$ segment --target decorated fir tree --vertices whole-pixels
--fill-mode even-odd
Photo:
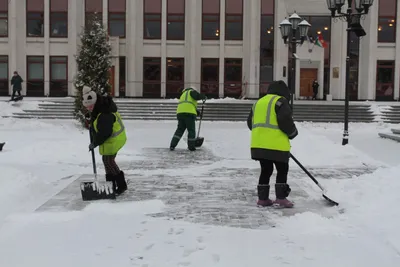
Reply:
[[[77,91],[75,99],[75,105],[74,116],[85,126],[85,118],[87,115],[87,111],[82,104],[82,92],[83,86],[88,86],[98,93],[103,94],[108,93],[111,87],[109,82],[111,63],[111,46],[108,39],[108,34],[104,28],[101,19],[100,21],[96,15],[89,23],[80,36],[80,44],[76,58],[77,66],[77,75],[76,73],[74,84]]]

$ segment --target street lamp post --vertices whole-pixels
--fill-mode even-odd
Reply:
[[[293,101],[295,92],[296,80],[296,56],[297,58],[296,51],[297,45],[302,45],[307,37],[308,31],[311,26],[306,20],[303,20],[296,12],[290,16],[289,19],[285,19],[281,22],[279,26],[281,34],[285,44],[287,44],[290,46],[292,53],[290,56],[291,64],[291,68],[289,72],[289,86],[291,90],[291,95],[290,104],[293,111]],[[299,30],[300,40],[297,39],[297,32]]]
[[[331,12],[331,17],[340,19],[347,22],[347,49],[346,60],[345,103],[344,126],[344,130],[343,134],[342,145],[348,144],[349,136],[348,130],[349,116],[349,82],[350,60],[350,46],[351,32],[353,32],[357,37],[361,37],[366,35],[364,30],[360,23],[361,18],[365,17],[366,14],[368,14],[370,8],[373,4],[374,0],[354,0],[356,12],[353,12],[352,5],[353,7],[353,0],[348,0],[348,7],[346,12],[342,12],[342,8],[347,0],[327,0],[327,4],[328,8]]]

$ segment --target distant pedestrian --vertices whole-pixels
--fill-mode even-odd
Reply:
[[[313,84],[312,85],[313,92],[313,96],[312,100],[317,100],[318,91],[319,87],[319,84],[317,80],[314,80]]]
[[[20,75],[19,75],[17,71],[14,71],[14,74],[11,80],[11,84],[13,87],[13,91],[12,95],[11,100],[14,100],[16,93],[18,93],[18,96],[21,97],[21,93],[23,80]]]

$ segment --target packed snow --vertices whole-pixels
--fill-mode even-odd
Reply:
[[[299,135],[292,143],[292,153],[308,168],[342,169],[347,168],[368,168],[374,172],[349,179],[327,179],[316,177],[341,205],[331,208],[330,217],[311,212],[298,213],[292,216],[280,216],[270,214],[274,227],[267,226],[256,229],[249,229],[191,223],[186,221],[152,217],[147,215],[167,210],[167,204],[158,199],[122,203],[94,202],[82,210],[41,212],[34,211],[59,192],[82,174],[92,174],[87,132],[78,127],[74,121],[51,120],[30,120],[2,118],[0,122],[0,142],[7,142],[0,156],[1,175],[0,180],[0,266],[11,267],[39,266],[43,267],[104,266],[174,267],[187,266],[193,267],[216,266],[230,267],[263,266],[335,267],[339,266],[364,267],[397,267],[400,259],[400,212],[393,206],[400,201],[399,156],[400,143],[378,138],[377,132],[391,129],[393,125],[379,123],[363,124],[350,124],[350,140],[347,146],[341,146],[343,125],[332,123],[298,123]],[[165,172],[195,176],[219,167],[242,168],[258,168],[258,164],[250,159],[249,143],[250,134],[245,122],[204,122],[201,135],[205,137],[204,149],[208,149],[222,160],[209,165],[159,170]],[[176,126],[176,122],[127,121],[128,142],[117,158],[118,163],[126,163],[143,158],[143,148],[167,148]],[[34,103],[24,103],[18,107],[1,101],[0,107],[2,117]],[[128,174],[138,174],[149,177],[157,171],[143,171],[139,167],[124,171]],[[316,197],[321,197],[319,190],[305,175],[309,188],[313,188]],[[103,173],[101,158],[96,154],[99,173]],[[183,138],[179,145],[180,150],[187,148]],[[299,168],[291,161],[291,171]],[[255,188],[259,177],[252,180]],[[183,150],[171,152],[171,157]],[[227,202],[220,205],[235,205]]]

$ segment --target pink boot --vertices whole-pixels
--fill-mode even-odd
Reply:
[[[285,198],[286,199],[276,199],[274,202],[275,205],[277,205],[282,208],[291,208],[295,205],[292,202]]]
[[[290,201],[285,198],[290,195],[288,194],[292,191],[291,190],[288,184],[281,183],[277,183],[276,185],[275,183],[276,200],[274,201],[274,205],[276,205],[282,208],[291,208],[295,205]]]
[[[269,199],[269,194],[270,186],[268,185],[259,185],[257,186],[258,196],[259,200],[257,201],[257,205],[262,207],[271,206],[273,205],[273,201]]]

